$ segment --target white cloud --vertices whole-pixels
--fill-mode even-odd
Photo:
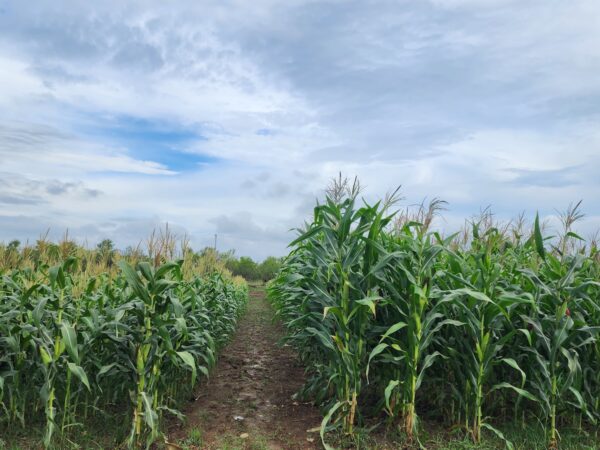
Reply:
[[[114,148],[93,143],[59,131],[50,127],[36,124],[17,122],[6,122],[0,125],[0,161],[3,171],[36,176],[47,176],[54,173],[58,176],[80,176],[91,173],[108,171],[113,172],[134,173],[164,175],[173,175],[175,172],[156,162],[135,159],[127,155],[126,149]]]
[[[505,218],[524,209],[548,214],[582,197],[591,223],[598,217],[600,150],[599,117],[600,6],[593,0],[569,2],[494,0],[433,0],[429,2],[264,1],[252,2],[105,2],[92,5],[73,2],[7,5],[0,13],[0,192],[5,226],[0,228],[0,239],[68,226],[81,238],[115,237],[122,244],[166,220],[191,234],[199,245],[210,245],[214,231],[220,232],[222,244],[256,256],[284,252],[289,228],[301,223],[329,178],[341,172],[360,175],[372,199],[402,183],[407,203],[438,196],[450,201],[447,224],[449,228],[490,203]],[[191,130],[190,137],[171,145],[154,142],[152,124],[167,124],[173,128]],[[119,123],[145,120],[147,138],[122,133]],[[214,157],[198,165],[198,155]]]

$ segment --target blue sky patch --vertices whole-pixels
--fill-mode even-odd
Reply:
[[[270,136],[275,134],[275,131],[271,129],[265,128],[263,128],[256,131],[256,134],[262,136]]]
[[[189,150],[198,142],[207,140],[200,132],[191,128],[169,123],[165,121],[156,121],[128,116],[118,116],[113,118],[99,117],[94,118],[93,125],[84,130],[85,134],[113,146],[126,148],[129,156],[140,160],[158,162],[173,171],[182,172],[197,170],[200,165],[210,165],[218,163],[219,159],[211,156],[199,154]]]

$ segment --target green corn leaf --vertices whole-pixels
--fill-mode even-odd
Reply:
[[[113,363],[111,364],[102,366],[96,375],[96,381],[97,383],[102,379],[103,375],[104,375],[110,372],[113,368],[117,366],[117,363]]]
[[[513,450],[514,446],[511,441],[508,440],[502,432],[488,423],[484,421],[481,425],[481,426],[491,431],[499,438],[505,443],[507,449],[509,450]]]
[[[366,372],[367,384],[368,382],[369,376],[369,372],[370,364],[373,358],[375,357],[385,350],[388,346],[388,345],[384,343],[380,343],[370,352],[367,365]]]
[[[391,395],[394,389],[401,384],[399,380],[390,380],[384,391],[384,396],[386,405],[386,409],[392,414],[390,405],[390,401]]]
[[[293,247],[299,243],[309,239],[315,235],[323,230],[323,226],[317,226],[312,228],[307,232],[303,234],[289,244],[288,247]]]
[[[335,450],[335,448],[329,445],[325,441],[325,434],[327,430],[327,427],[333,415],[339,408],[343,406],[347,402],[337,402],[330,408],[324,417],[321,423],[320,432],[321,441],[323,446],[325,450]]]
[[[209,376],[209,372],[208,368],[202,365],[199,365],[198,368],[199,371],[207,377]]]
[[[49,277],[51,285],[60,289],[64,289],[66,285],[66,280],[62,266],[55,266],[50,268],[48,272]]]
[[[318,337],[325,347],[330,349],[331,350],[335,351],[335,348],[332,342],[331,337],[327,336],[324,332],[318,330],[313,327],[308,327],[307,326],[306,331]]]
[[[196,376],[197,375],[196,368],[196,362],[193,356],[189,352],[185,351],[178,351],[177,354],[181,359],[192,371],[192,386],[195,382]]]
[[[32,313],[32,317],[35,324],[37,328],[41,326],[41,321],[43,317],[48,299],[49,298],[43,297],[45,298],[40,299],[36,305]]]
[[[150,300],[148,293],[136,271],[128,264],[123,260],[118,263],[129,285],[134,292],[141,300],[145,302],[149,302]]]
[[[167,274],[176,270],[180,267],[180,264],[176,262],[169,262],[160,266],[157,270],[155,274],[155,279],[160,279],[164,278]]]
[[[541,231],[539,220],[539,214],[536,214],[534,225],[534,238],[537,251],[540,257],[545,258],[546,254],[544,246],[544,242]]]
[[[521,368],[516,361],[512,358],[503,358],[499,361],[503,362],[518,371],[521,375],[522,382],[522,386],[526,385],[525,384],[526,378],[526,374]]]
[[[67,351],[72,359],[76,364],[80,363],[76,333],[73,327],[67,322],[63,321],[61,325],[61,333],[63,341]]]
[[[74,375],[87,387],[88,391],[92,392],[91,391],[91,388],[86,374],[84,370],[81,366],[69,362],[67,363],[69,371]]]
[[[566,235],[568,237],[572,237],[581,241],[585,241],[586,240],[579,235],[571,231],[569,232],[567,232]]]
[[[390,327],[388,329],[382,336],[380,340],[380,342],[382,341],[393,334],[401,329],[406,327],[408,325],[404,322],[398,322],[396,323]]]
[[[373,297],[368,297],[363,299],[357,300],[356,299],[356,303],[364,306],[368,306],[372,314],[375,315],[376,313],[376,301],[381,300],[381,297],[375,296],[371,296]]]
[[[45,366],[48,366],[53,360],[46,348],[44,346],[40,346],[39,348],[39,352],[43,362]]]
[[[144,409],[144,419],[147,425],[154,434],[158,431],[158,416],[156,412],[153,408],[151,399],[148,396],[146,392],[141,392],[142,397]]]
[[[539,402],[538,398],[526,390],[515,386],[507,382],[502,382],[493,386],[491,390],[492,391],[499,389],[511,389],[521,396],[535,402]]]

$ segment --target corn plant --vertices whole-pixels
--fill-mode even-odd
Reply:
[[[512,420],[514,426],[524,427],[532,420],[548,426],[548,447],[557,448],[560,440],[559,427],[566,422],[582,430],[597,423],[600,416],[600,375],[600,344],[597,337],[600,325],[600,267],[597,246],[593,241],[588,248],[572,230],[573,222],[581,216],[578,204],[560,217],[565,227],[559,238],[544,237],[538,217],[529,232],[521,215],[513,225],[496,223],[488,208],[461,233],[445,237],[430,229],[436,212],[444,205],[436,198],[427,209],[422,204],[417,213],[403,212],[396,217],[388,211],[390,203],[356,206],[359,188],[350,189],[347,181],[339,177],[324,204],[316,206],[314,220],[302,228],[276,279],[269,285],[269,297],[288,330],[287,342],[294,346],[307,367],[308,380],[301,392],[323,406],[322,441],[327,430],[338,424],[350,435],[366,414],[381,411],[406,436],[408,444],[418,442],[419,413],[424,411],[471,436],[477,445],[484,439],[484,430],[494,434],[512,446],[501,425]]]
[[[450,318],[444,319],[442,313],[445,301],[440,298],[440,292],[436,286],[436,278],[441,274],[438,270],[438,261],[443,250],[443,246],[433,243],[433,236],[426,233],[423,224],[410,222],[401,229],[399,234],[387,240],[382,258],[374,269],[383,290],[385,310],[380,316],[383,321],[385,331],[371,352],[369,360],[378,357],[393,365],[392,373],[385,389],[385,407],[390,416],[402,418],[402,428],[411,442],[417,429],[416,395],[428,369],[442,353],[438,351],[429,351],[439,332],[445,326],[462,326],[462,322]]]
[[[373,286],[374,281],[372,267],[377,255],[376,244],[382,230],[391,218],[385,216],[385,208],[379,204],[355,208],[355,198],[351,197],[339,204],[330,200],[315,209],[315,222],[303,232],[292,244],[297,247],[289,259],[290,267],[295,267],[295,260],[300,259],[304,265],[291,275],[283,271],[280,277],[292,285],[280,284],[278,297],[297,306],[296,302],[301,304],[299,309],[281,304],[280,313],[294,331],[288,340],[297,345],[302,355],[313,362],[316,368],[312,389],[321,389],[317,396],[330,402],[324,424],[331,422],[341,424],[345,432],[351,434],[358,416],[358,401],[365,383],[370,329],[380,298]]]
[[[465,427],[472,435],[475,442],[479,443],[481,439],[481,428],[485,427],[504,439],[503,433],[484,420],[484,401],[495,389],[510,389],[520,396],[536,402],[535,397],[525,389],[526,375],[516,359],[507,356],[503,350],[505,346],[513,344],[517,330],[513,323],[523,309],[534,307],[533,297],[527,292],[516,292],[511,288],[515,275],[511,271],[511,260],[516,257],[512,251],[500,252],[498,247],[505,242],[497,229],[491,228],[480,236],[478,223],[474,223],[471,247],[468,252],[448,252],[447,264],[449,269],[442,284],[445,288],[446,315],[460,320],[464,326],[456,330],[449,330],[450,334],[446,336],[445,342],[453,344],[448,347],[455,384],[464,380],[463,386],[455,390],[464,414]],[[491,386],[490,381],[498,370],[499,364],[516,371],[517,386],[505,379]]]
[[[34,268],[19,268],[3,273],[0,279],[0,409],[0,426],[20,426],[24,428],[41,416],[45,419],[44,446],[51,447],[71,438],[73,428],[85,426],[86,421],[111,412],[131,417],[130,447],[148,446],[160,436],[163,415],[181,416],[177,405],[189,394],[200,374],[206,376],[215,359],[216,353],[232,333],[247,297],[247,289],[220,274],[184,279],[181,262],[165,263],[155,268],[142,261],[134,268],[121,260],[119,265],[122,273],[104,272],[91,276],[80,269],[80,260],[69,257],[60,264],[51,266],[41,262]]]
[[[549,437],[549,446],[555,449],[558,445],[557,416],[559,407],[564,406],[567,401],[593,420],[582,392],[582,370],[580,362],[580,355],[595,348],[597,334],[600,329],[599,325],[586,323],[586,315],[581,314],[590,303],[581,298],[581,290],[588,286],[595,284],[596,280],[581,279],[583,259],[581,255],[559,258],[545,251],[537,219],[536,220],[535,238],[538,252],[544,261],[537,274],[529,269],[523,269],[523,275],[533,293],[537,307],[531,315],[523,315],[522,319],[527,328],[522,331],[527,337],[529,345],[525,349],[530,355],[533,380],[531,384],[543,407],[544,413],[550,422]]]

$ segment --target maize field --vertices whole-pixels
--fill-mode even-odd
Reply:
[[[195,276],[186,261],[166,262],[147,258],[130,264],[123,258],[112,267],[90,276],[82,259],[70,256],[53,266],[39,260],[27,267],[3,268],[0,272],[0,427],[33,430],[32,425],[40,425],[44,431],[43,444],[46,448],[66,448],[75,431],[84,429],[88,423],[116,416],[126,425],[122,445],[132,448],[147,447],[161,436],[163,423],[167,417],[181,416],[178,407],[189,398],[196,383],[214,365],[216,353],[232,334],[247,300],[247,285],[217,271]]]
[[[334,429],[347,436],[379,419],[405,437],[407,445],[417,445],[425,422],[419,421],[422,414],[461,432],[477,444],[492,436],[512,446],[502,430],[506,424],[523,428],[537,422],[544,427],[548,448],[559,448],[561,428],[578,429],[582,434],[596,432],[600,413],[600,255],[595,244],[587,244],[571,227],[580,216],[578,204],[561,217],[564,229],[556,236],[546,236],[538,216],[529,230],[521,219],[503,227],[486,214],[472,221],[463,233],[446,236],[431,230],[431,221],[444,203],[437,200],[413,213],[392,213],[393,197],[371,205],[358,203],[356,191],[341,198],[329,197],[314,209],[314,220],[300,230],[278,276],[269,287],[269,298],[287,329],[287,342],[297,350],[310,375],[302,393],[322,405],[324,417],[320,432],[325,448],[329,448],[326,433]]]

